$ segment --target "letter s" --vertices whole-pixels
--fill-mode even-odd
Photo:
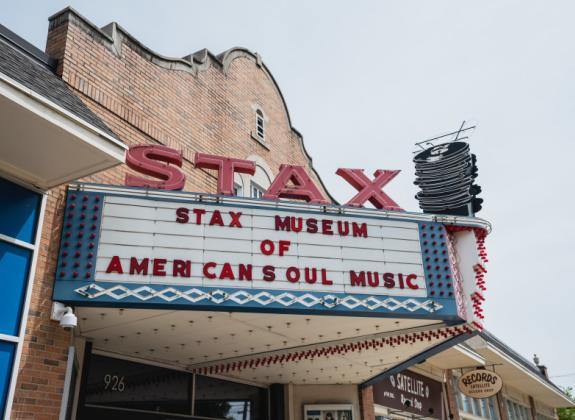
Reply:
[[[189,210],[190,209],[181,207],[176,210],[176,222],[181,223],[188,223],[189,221]]]
[[[393,288],[395,287],[394,274],[392,273],[387,272],[383,274],[384,286],[384,287],[389,288]]]
[[[126,155],[126,164],[132,169],[136,171],[162,180],[163,181],[150,180],[132,175],[133,174],[126,174],[125,183],[128,186],[152,188],[171,190],[180,190],[184,188],[185,180],[185,175],[178,167],[182,167],[182,153],[166,146],[154,145],[142,145],[131,147]]]

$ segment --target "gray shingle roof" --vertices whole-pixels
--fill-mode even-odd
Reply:
[[[117,139],[117,137],[110,128],[75,95],[62,79],[55,74],[53,69],[54,61],[42,52],[0,24],[0,72],[50,101],[75,115],[87,123],[100,129],[109,135]]]
[[[559,391],[562,392],[560,388],[544,375],[539,368],[521,355],[517,352],[508,346],[499,339],[489,332],[484,330],[478,335],[486,341],[494,346],[518,363],[538,377],[552,386]]]

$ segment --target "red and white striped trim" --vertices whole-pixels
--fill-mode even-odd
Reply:
[[[465,334],[471,334],[473,330],[469,325],[447,327],[432,331],[416,332],[397,336],[393,336],[342,344],[330,345],[313,349],[306,349],[302,350],[270,355],[264,355],[252,358],[242,360],[218,363],[191,369],[193,373],[202,374],[222,374],[234,371],[240,372],[247,369],[299,361],[346,354],[366,350],[374,350],[406,344],[414,344],[415,342],[430,341],[443,338],[445,339]]]

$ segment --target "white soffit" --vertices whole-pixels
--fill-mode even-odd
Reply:
[[[181,369],[194,370],[207,366],[249,359],[260,359],[276,355],[286,350],[295,353],[342,343],[360,342],[366,337],[389,335],[398,336],[410,331],[432,331],[443,326],[442,322],[401,319],[335,316],[322,316],[240,313],[236,312],[101,308],[77,307],[76,312],[79,319],[79,326],[76,333],[92,341],[94,350],[109,354],[152,362]],[[361,383],[381,373],[442,342],[447,338],[438,338],[394,345],[381,348],[365,348],[353,351],[314,357],[236,370],[214,372],[220,375],[263,384],[278,383],[290,383],[310,384]]]
[[[123,162],[127,146],[118,140],[20,84],[8,78],[4,75],[0,75],[0,124],[2,128],[0,136],[0,171],[6,175],[43,190],[110,168]]]
[[[485,359],[480,355],[471,350],[461,345],[457,345],[447,349],[427,359],[427,362],[432,365],[441,369],[457,369],[462,368],[477,367],[485,365]]]

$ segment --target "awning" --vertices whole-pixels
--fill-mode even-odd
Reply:
[[[110,168],[123,162],[126,146],[116,138],[45,98],[32,90],[0,73],[0,139],[0,167],[3,174],[43,190]]]
[[[548,380],[541,375],[535,372],[536,367],[527,365],[529,363],[510,349],[506,349],[504,344],[500,342],[493,337],[494,342],[490,342],[491,335],[486,334],[487,340],[484,335],[476,337],[468,341],[468,344],[485,359],[485,366],[493,366],[495,372],[502,376],[504,385],[512,387],[528,395],[537,396],[537,400],[551,407],[571,407],[575,405],[563,392]]]
[[[92,341],[94,350],[101,353],[131,358],[189,370],[198,373],[224,376],[266,385],[274,383],[321,384],[359,384],[455,336],[464,333],[464,327],[448,327],[443,322],[401,319],[335,316],[299,315],[229,312],[76,307],[79,323],[78,334]]]
[[[441,369],[455,369],[481,366],[485,364],[485,360],[483,357],[464,345],[457,345],[447,349],[427,359],[427,362],[432,365]]]

